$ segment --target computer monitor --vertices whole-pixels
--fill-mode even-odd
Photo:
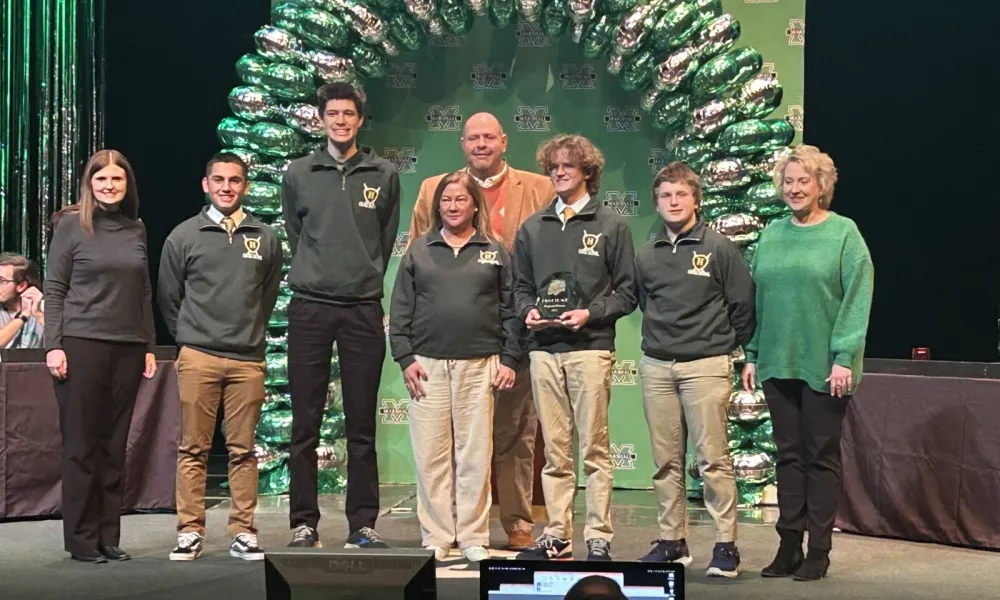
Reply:
[[[366,600],[374,598],[390,600],[434,600],[436,596],[436,568],[433,551],[422,549],[352,549],[326,550],[311,548],[287,548],[280,551],[266,552],[264,561],[266,600]]]
[[[604,576],[616,581],[630,600],[684,600],[684,566],[676,563],[652,563],[617,561],[605,562],[508,560],[493,559],[480,562],[480,600],[562,600],[571,587],[582,578],[592,575]]]

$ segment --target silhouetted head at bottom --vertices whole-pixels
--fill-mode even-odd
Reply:
[[[580,580],[570,588],[566,595],[564,600],[628,600],[617,582],[604,576],[593,575],[584,578]]]

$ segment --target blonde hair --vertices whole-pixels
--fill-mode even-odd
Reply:
[[[596,196],[599,190],[605,161],[603,154],[592,142],[583,136],[572,134],[559,134],[543,143],[538,149],[536,155],[536,160],[540,170],[547,176],[551,176],[555,154],[562,149],[568,150],[570,160],[579,163],[581,171],[586,179],[586,186],[588,194],[592,197]]]
[[[794,162],[799,163],[810,176],[816,179],[820,189],[819,208],[828,209],[832,202],[835,185],[838,179],[838,173],[833,160],[828,154],[822,152],[815,146],[802,144],[793,148],[791,152],[781,157],[777,162],[773,172],[773,180],[775,187],[779,190],[783,189],[784,172],[789,163]]]

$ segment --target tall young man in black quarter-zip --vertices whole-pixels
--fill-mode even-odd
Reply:
[[[639,302],[643,314],[640,371],[643,387],[643,402],[656,470],[652,478],[658,502],[659,537],[642,561],[691,563],[687,542],[685,458],[688,434],[691,438],[705,484],[705,505],[716,526],[716,541],[707,576],[737,577],[740,558],[736,546],[737,489],[727,445],[726,415],[732,375],[731,352],[750,341],[755,327],[755,293],[752,278],[739,249],[729,239],[706,226],[697,213],[701,198],[700,178],[685,163],[672,163],[661,170],[653,182],[654,199],[665,226],[636,253],[636,277]]]
[[[374,529],[379,507],[379,482],[375,441],[378,392],[386,346],[383,324],[383,279],[397,233],[399,218],[400,184],[397,169],[369,147],[357,145],[357,134],[364,121],[365,94],[345,82],[321,86],[316,95],[327,135],[327,143],[309,155],[291,162],[282,180],[283,213],[293,258],[287,282],[293,293],[288,309],[288,368],[293,417],[290,457],[290,524],[294,532],[290,547],[319,547],[318,524],[317,449],[330,372],[333,343],[337,344],[341,367],[348,459],[346,514],[350,531],[346,548],[383,548],[387,546]]]
[[[254,517],[258,496],[258,473],[254,448],[254,435],[265,398],[265,330],[278,295],[283,257],[278,237],[272,229],[242,210],[241,201],[247,190],[247,165],[237,156],[222,152],[210,159],[202,185],[212,204],[176,227],[166,239],[159,268],[158,299],[166,327],[180,348],[176,364],[181,410],[181,430],[177,464],[176,493],[178,542],[168,558],[173,561],[192,561],[201,554],[206,528],[205,498],[207,463],[220,403],[223,409],[232,501],[229,514],[230,555],[247,560],[261,560],[265,556],[258,544]]]
[[[576,488],[576,470],[572,450],[573,431],[577,433],[586,484],[586,522],[584,530],[588,560],[609,561],[613,531],[610,508],[613,478],[608,429],[611,372],[615,359],[615,322],[635,310],[633,238],[624,219],[602,205],[597,197],[604,163],[602,154],[589,140],[577,135],[559,135],[541,146],[536,156],[540,170],[549,175],[557,195],[550,204],[525,221],[515,240],[515,303],[530,332],[529,355],[533,394],[545,444],[545,464],[541,477],[549,523],[532,548],[519,554],[521,558],[546,560],[572,557],[572,511]],[[541,289],[552,274],[569,273],[583,304],[544,320],[538,307]]]

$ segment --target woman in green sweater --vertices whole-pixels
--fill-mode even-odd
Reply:
[[[826,576],[833,526],[841,490],[840,438],[847,405],[860,380],[873,289],[874,269],[868,249],[854,221],[829,210],[838,175],[832,159],[812,146],[800,145],[776,165],[774,179],[793,215],[772,222],[762,233],[752,267],[756,290],[757,329],[747,348],[742,384],[749,391],[760,381],[770,410],[776,444],[780,546],[774,561],[761,572],[764,577],[794,576],[795,580],[816,580]],[[803,532],[809,531],[808,555],[802,556]]]

